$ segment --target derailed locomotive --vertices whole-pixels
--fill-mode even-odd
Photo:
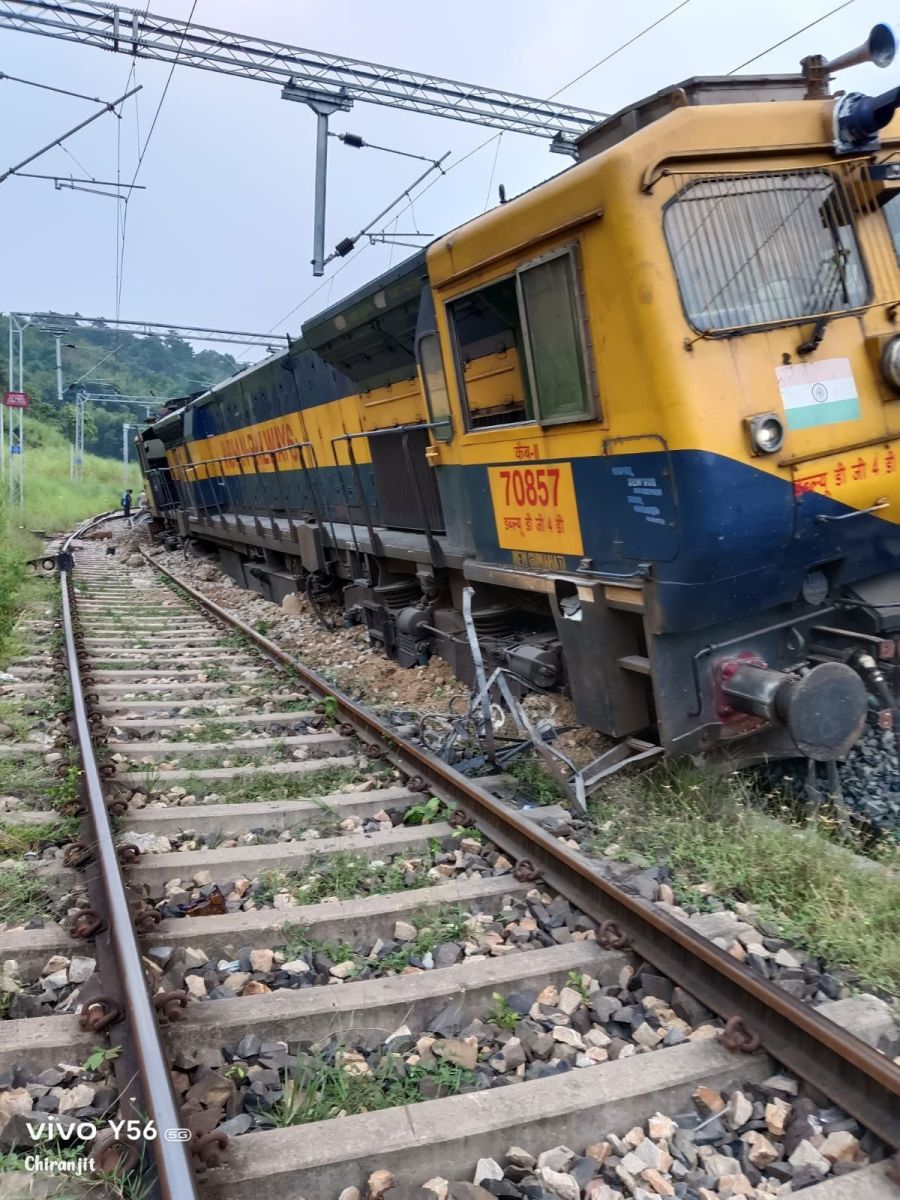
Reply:
[[[583,137],[574,167],[454,231],[310,321],[288,350],[224,382],[144,429],[138,450],[156,522],[215,551],[233,579],[278,603],[294,592],[342,595],[345,609],[396,662],[412,667],[438,654],[464,679],[473,672],[462,616],[462,589],[474,588],[474,625],[487,663],[505,667],[521,687],[570,694],[579,720],[628,744],[654,744],[673,755],[725,749],[743,760],[800,752],[823,761],[844,755],[872,717],[890,722],[900,604],[900,121],[890,122],[897,97],[828,96],[828,64],[811,58],[800,76],[693,79],[619,112]]]

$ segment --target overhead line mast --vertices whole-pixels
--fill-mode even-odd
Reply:
[[[282,97],[307,104],[317,115],[316,191],[313,275],[324,273],[324,215],[328,117],[335,111],[347,111],[357,100],[549,139],[551,151],[574,154],[576,139],[608,114],[546,100],[258,38],[90,0],[75,4],[38,0],[2,0],[0,27],[96,46],[107,50],[282,85]]]

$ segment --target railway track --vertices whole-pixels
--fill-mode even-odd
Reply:
[[[147,1129],[188,1129],[191,1140],[99,1141],[112,1195],[142,1195],[128,1179],[176,1200],[484,1200],[486,1196],[612,1200],[616,1194],[704,1199],[771,1195],[802,1186],[816,1200],[881,1199],[894,1192],[885,1157],[900,1146],[900,1069],[860,1039],[758,975],[690,928],[598,874],[586,858],[478,782],[460,777],[148,559],[139,568],[107,555],[100,543],[78,552],[76,569],[62,576],[61,644],[72,680],[73,730],[82,755],[80,796],[57,783],[67,812],[84,812],[79,841],[35,867],[45,886],[70,909],[63,923],[0,931],[0,962],[13,962],[20,1012],[47,1013],[48,978],[64,979],[50,1015],[23,1015],[7,1020],[0,1049],[0,1144],[6,1150],[22,1134],[23,1116],[59,1113],[103,1124],[111,1106],[97,1110],[97,1091],[114,1086],[117,1112]],[[69,1090],[82,1062],[103,1060],[84,1106],[72,1105]],[[11,692],[27,698],[47,689],[47,665]],[[57,814],[27,810],[17,818],[40,827]],[[0,1195],[30,1194],[0,1173]],[[47,746],[19,742],[18,756],[44,754]],[[71,1065],[65,1086],[42,1082]]]

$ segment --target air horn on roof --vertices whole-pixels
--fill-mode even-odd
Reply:
[[[894,88],[874,97],[854,92],[837,97],[834,110],[834,144],[836,153],[843,154],[871,152],[879,147],[878,132],[890,122],[900,102],[900,88]],[[806,84],[806,99],[820,99],[827,97],[829,76],[843,69],[869,62],[883,69],[893,62],[897,47],[895,35],[889,25],[880,22],[873,27],[866,41],[859,46],[829,61],[820,55],[809,56],[802,61],[801,68]]]

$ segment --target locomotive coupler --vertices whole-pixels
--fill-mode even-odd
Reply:
[[[833,662],[822,663],[801,674],[788,673],[751,662],[738,660],[721,664],[719,671],[721,692],[732,708],[787,728],[800,753],[815,761],[828,761],[844,757],[861,735],[865,726],[867,710],[866,688],[856,671],[846,664]]]

